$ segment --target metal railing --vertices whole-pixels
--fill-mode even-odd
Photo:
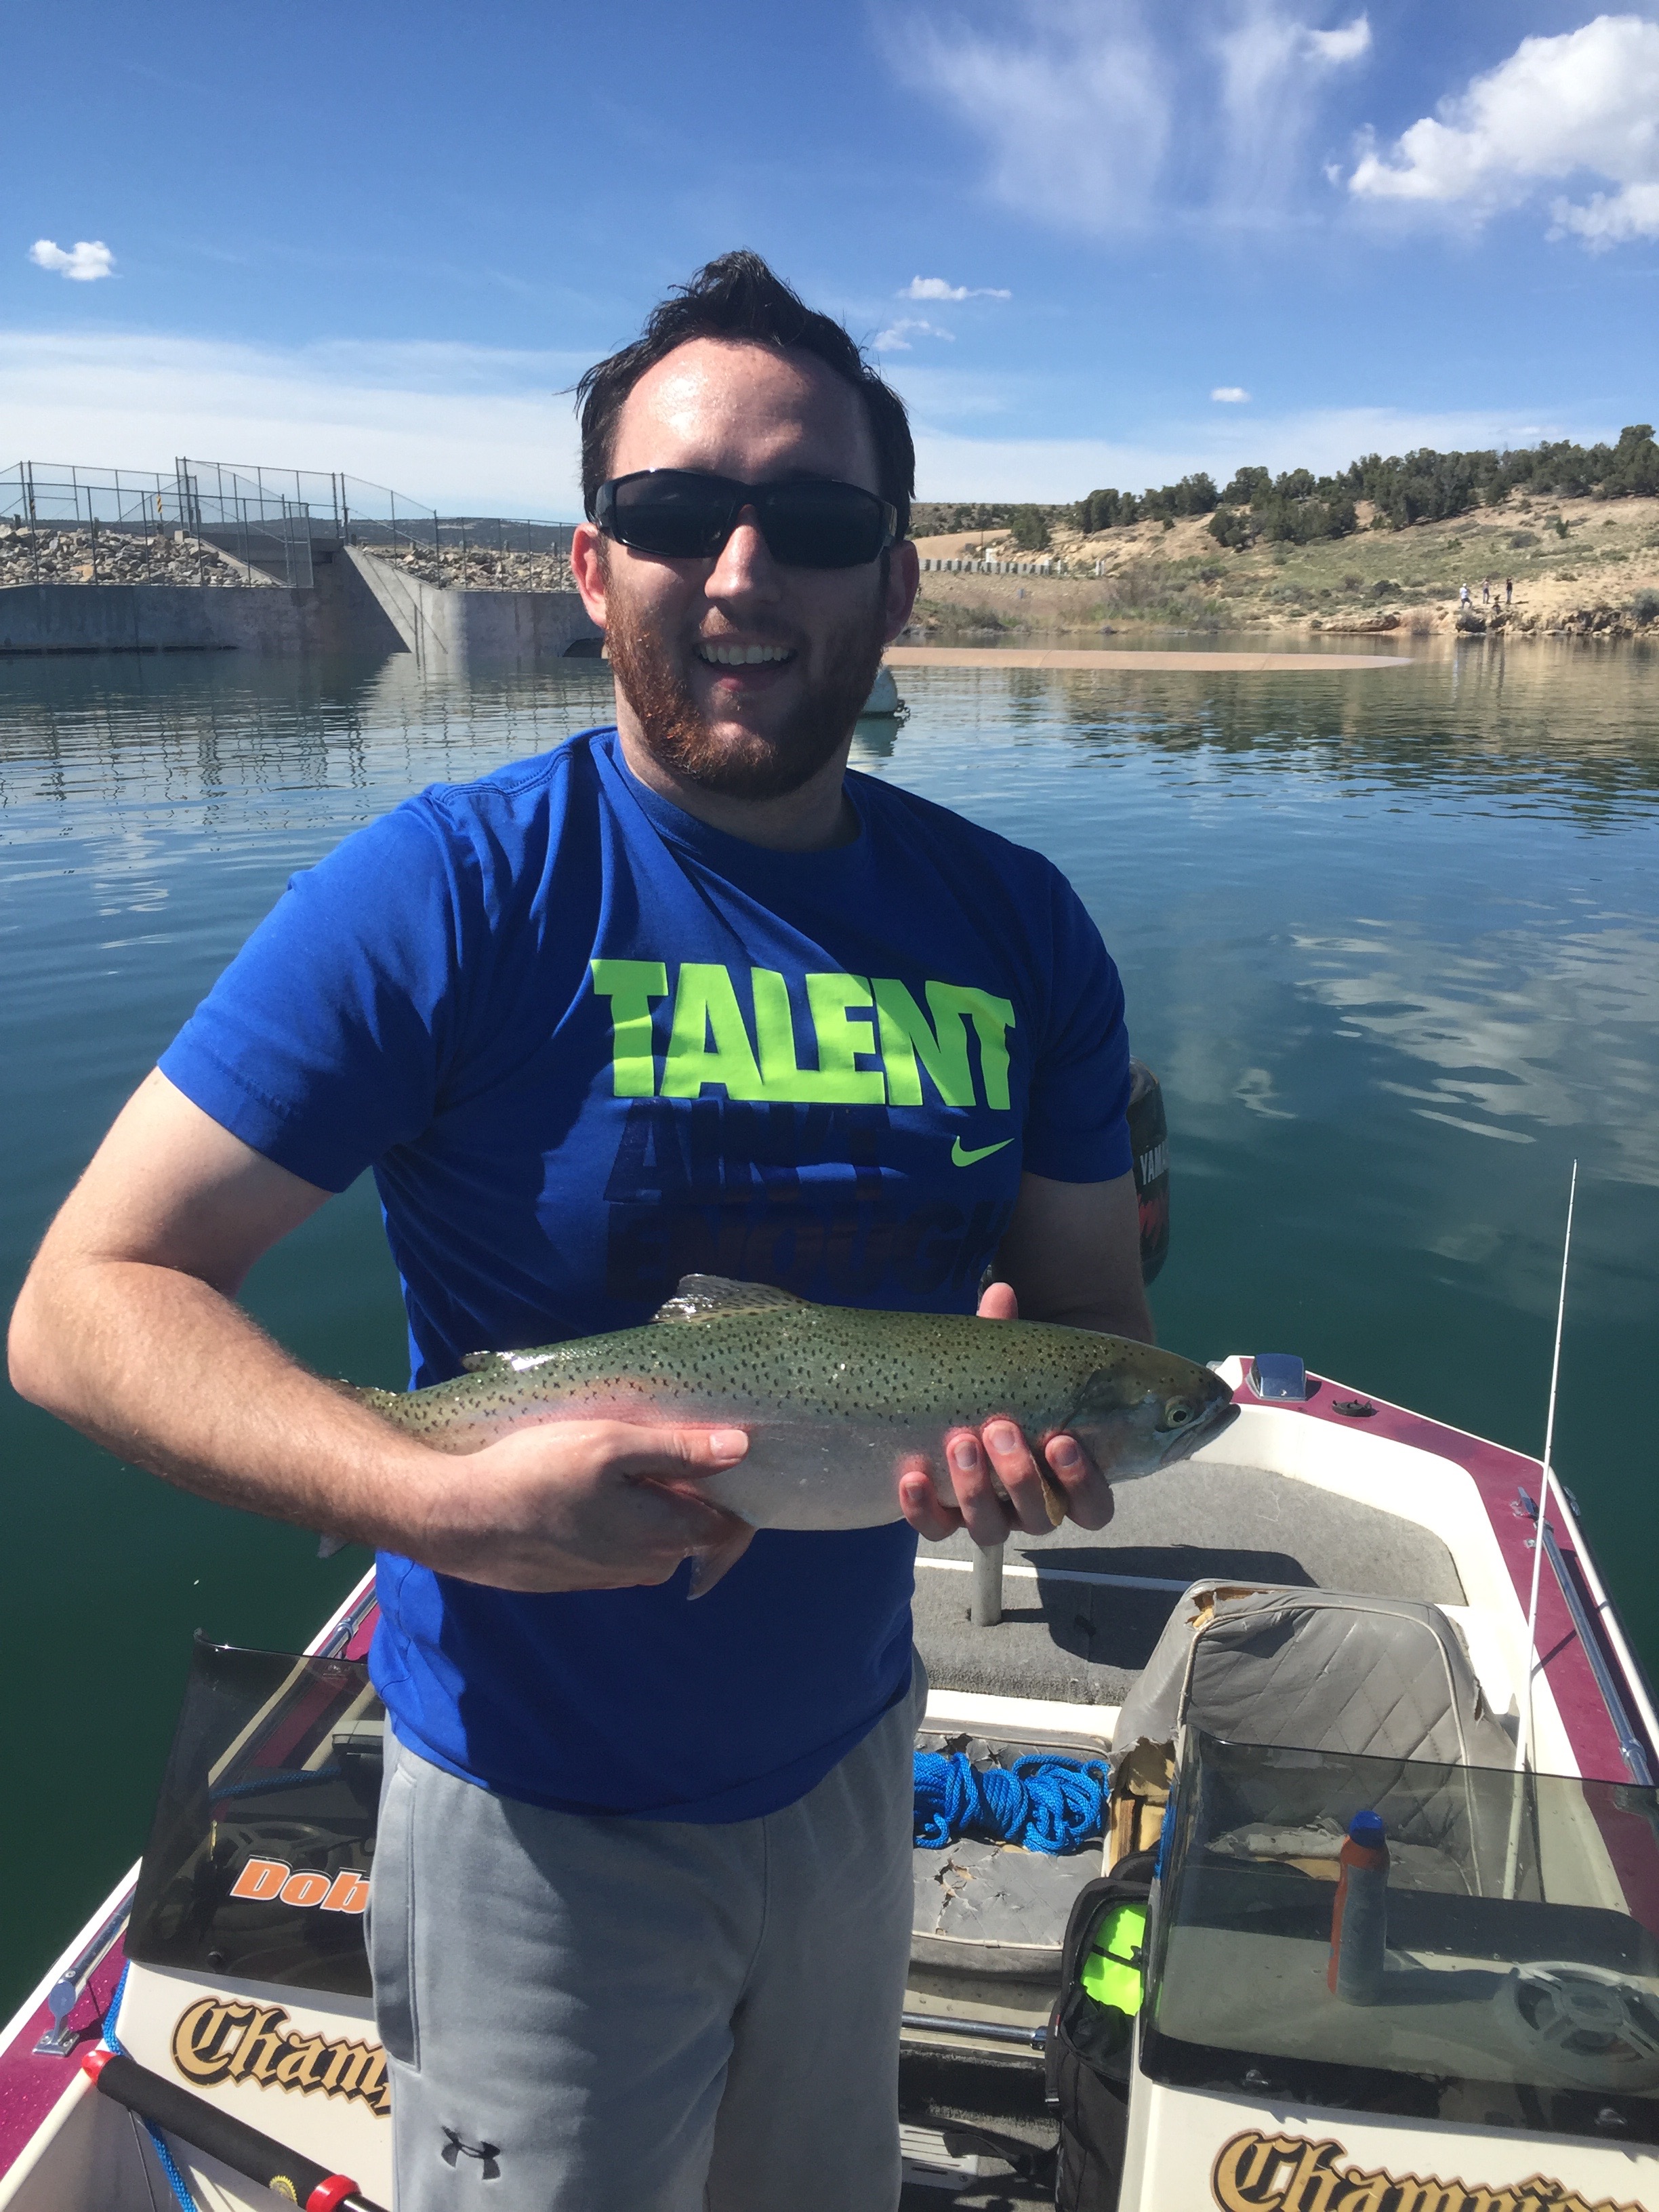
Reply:
[[[218,555],[243,568],[246,579],[307,588],[313,582],[313,522],[306,505],[216,466],[178,462],[173,474],[26,461],[0,471],[0,525],[27,538],[21,554],[33,581],[50,580],[62,564],[45,556],[60,551],[66,533],[88,582],[118,581],[122,554],[141,545],[149,555],[183,556],[202,580],[228,580],[216,574]]]
[[[0,528],[27,534],[21,561],[33,581],[52,580],[64,565],[41,554],[68,533],[77,580],[114,581],[115,552],[138,544],[167,556],[173,570],[193,550],[204,581],[216,555],[243,568],[246,581],[272,581],[298,589],[313,586],[315,550],[349,545],[400,558],[428,581],[489,587],[542,586],[567,577],[573,526],[536,520],[444,515],[392,489],[344,473],[290,470],[179,457],[172,474],[25,461],[0,471]],[[16,549],[3,566],[15,581]]]

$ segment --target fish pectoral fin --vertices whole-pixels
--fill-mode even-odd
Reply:
[[[469,1352],[461,1358],[460,1368],[466,1373],[479,1373],[509,1366],[513,1356],[498,1351]]]
[[[721,1316],[805,1307],[809,1302],[772,1285],[748,1283],[712,1275],[693,1273],[680,1279],[676,1292],[652,1317],[659,1323],[698,1322]]]
[[[752,1525],[740,1522],[730,1537],[714,1547],[691,1554],[692,1570],[687,1593],[688,1601],[702,1597],[718,1583],[747,1550],[757,1531]]]

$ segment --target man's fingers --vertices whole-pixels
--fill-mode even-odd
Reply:
[[[962,1513],[943,1503],[925,1466],[918,1464],[902,1469],[898,1479],[898,1498],[903,1518],[926,1540],[938,1543],[963,1527]]]
[[[738,1462],[748,1452],[750,1439],[743,1429],[732,1427],[704,1429],[688,1427],[660,1430],[621,1429],[623,1435],[638,1440],[631,1451],[624,1450],[623,1457],[638,1462],[625,1468],[626,1473],[642,1472],[659,1476],[681,1470],[699,1475],[717,1472]]]
[[[998,1484],[1006,1494],[1020,1528],[1030,1534],[1046,1534],[1056,1522],[1042,1471],[1017,1425],[1005,1419],[987,1423],[981,1435]]]
[[[977,1317],[999,1320],[1018,1319],[1018,1297],[1012,1285],[1006,1282],[997,1281],[988,1285],[980,1297],[977,1308]]]
[[[1114,1516],[1115,1505],[1110,1483],[1074,1437],[1063,1434],[1048,1438],[1043,1455],[1051,1475],[1064,1495],[1067,1518],[1084,1528],[1095,1529],[1105,1527]]]
[[[980,1437],[971,1431],[956,1431],[946,1437],[945,1449],[951,1487],[964,1523],[973,1540],[983,1549],[1003,1542],[1019,1516],[999,1492]]]

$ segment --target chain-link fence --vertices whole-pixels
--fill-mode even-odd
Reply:
[[[572,526],[526,519],[445,515],[382,486],[343,473],[276,469],[179,457],[171,474],[23,461],[0,471],[0,583],[136,581],[312,586],[317,549],[352,545],[398,564],[425,583],[471,589],[568,589]]]

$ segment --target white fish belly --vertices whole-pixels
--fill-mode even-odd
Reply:
[[[904,1466],[925,1461],[945,1498],[953,1497],[943,1469],[939,1431],[909,1433],[899,1425],[875,1427],[847,1423],[832,1426],[744,1421],[751,1442],[745,1458],[733,1467],[696,1482],[696,1492],[759,1528],[819,1530],[874,1527],[902,1519],[897,1492],[898,1475]]]

